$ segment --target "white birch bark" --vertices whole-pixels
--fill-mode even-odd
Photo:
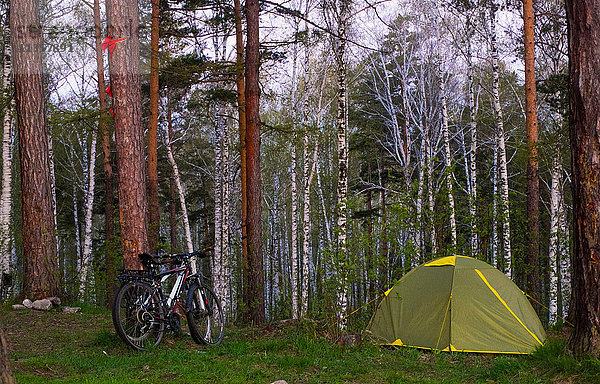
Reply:
[[[95,169],[96,153],[97,131],[93,130],[91,143],[87,182],[88,184],[85,198],[84,237],[82,259],[80,274],[81,283],[80,284],[80,297],[85,297],[85,288],[93,285],[93,273],[91,273],[92,262],[91,257],[92,226],[94,194],[95,188]]]
[[[292,311],[294,320],[299,318],[298,293],[298,214],[298,199],[296,173],[296,152],[294,140],[292,139],[290,151],[291,155],[290,175],[291,179],[291,230],[291,255],[291,278],[292,300]]]
[[[10,265],[11,253],[11,240],[10,227],[12,203],[12,163],[13,153],[12,148],[14,132],[13,128],[14,98],[10,96],[12,65],[11,59],[10,30],[7,22],[4,27],[4,56],[2,80],[2,85],[4,93],[4,97],[10,97],[10,102],[4,109],[3,126],[2,151],[2,180],[0,200],[0,279],[6,274],[11,273]]]
[[[165,146],[167,150],[167,154],[168,160],[172,168],[175,185],[178,193],[179,200],[183,221],[187,252],[192,252],[194,251],[190,227],[185,198],[185,194],[181,180],[180,173],[173,154],[172,146],[169,129],[165,129]],[[196,274],[196,265],[195,260],[191,260],[190,265],[191,263],[192,272]]]
[[[219,110],[215,102],[215,140],[214,144],[215,156],[214,187],[214,196],[215,202],[214,213],[215,217],[214,228],[214,240],[213,277],[213,284],[217,297],[223,297],[222,286],[222,280],[223,228],[222,194],[223,190],[223,158],[221,145],[222,141],[222,130],[219,123]]]
[[[477,191],[478,187],[477,180],[477,165],[476,156],[478,144],[477,137],[477,123],[476,118],[477,112],[475,104],[475,94],[473,78],[473,67],[471,53],[470,39],[467,43],[468,74],[469,114],[471,139],[470,154],[470,183],[469,210],[471,222],[471,249],[472,257],[477,257],[479,251],[478,246],[479,241],[478,237],[477,222]]]
[[[550,324],[556,324],[558,312],[558,300],[560,285],[560,259],[565,256],[561,254],[559,223],[560,219],[561,201],[562,200],[561,191],[562,182],[561,179],[562,171],[559,156],[555,155],[552,160],[550,202],[550,243],[549,247],[550,275],[549,310],[550,319]]]
[[[571,294],[571,263],[569,247],[570,240],[569,236],[570,234],[567,221],[564,198],[561,189],[561,197],[559,200],[559,242],[558,255],[560,259],[560,297],[561,301],[558,310],[558,315],[564,317],[568,314]]]
[[[441,59],[438,62],[438,77],[442,109],[442,134],[444,143],[445,159],[445,171],[447,192],[449,204],[450,216],[451,238],[453,248],[453,252],[456,252],[457,246],[457,235],[456,224],[455,207],[453,191],[453,172],[451,166],[451,158],[450,137],[448,119],[447,99],[445,85],[444,72],[443,68],[444,64]],[[440,28],[443,23],[441,12],[442,8],[439,0],[436,2],[438,13],[436,31],[438,43],[438,49],[442,51],[442,43],[440,37]]]
[[[308,134],[305,132],[304,143],[304,178],[306,181],[304,191],[303,224],[303,248],[302,271],[302,287],[301,310],[301,316],[306,316],[308,312],[308,299],[310,275],[309,267],[311,262],[310,253],[310,245],[309,241],[311,233],[310,206],[310,194],[312,182],[316,171],[316,167],[318,152],[318,141],[315,141],[315,147],[312,154],[313,158],[310,173],[307,178],[307,174],[309,171],[309,141]]]
[[[451,156],[450,139],[448,119],[447,99],[446,97],[445,84],[442,73],[440,71],[440,88],[442,107],[442,126],[445,154],[445,166],[446,182],[450,214],[450,223],[452,240],[453,252],[456,252],[457,246],[457,231],[456,226],[455,205],[453,191],[453,172],[451,166]]]
[[[348,231],[347,224],[347,203],[348,177],[347,173],[348,167],[348,146],[347,133],[348,125],[347,106],[346,49],[346,18],[347,8],[342,0],[340,14],[343,14],[338,20],[338,37],[336,51],[338,84],[337,115],[338,170],[337,198],[338,216],[337,220],[338,234],[338,264],[340,289],[339,289],[337,301],[340,317],[344,316],[347,310],[348,302],[348,293],[347,272],[344,267],[348,257],[347,240]],[[345,328],[345,321],[340,325]]]
[[[77,271],[81,271],[82,266],[81,261],[81,241],[80,228],[78,208],[78,196],[76,183],[73,183],[73,199],[74,221],[75,237],[76,247],[77,267]]]
[[[503,240],[505,273],[510,279],[512,275],[512,256],[510,238],[511,238],[509,204],[509,191],[505,135],[503,121],[503,115],[499,95],[499,61],[496,40],[496,18],[494,6],[492,6],[490,11],[491,25],[491,45],[493,78],[493,84],[492,91],[494,112],[497,120],[497,143],[499,158],[499,169],[501,189],[500,202],[500,215],[503,226]]]

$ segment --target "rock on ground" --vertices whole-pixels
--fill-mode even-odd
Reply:
[[[277,380],[277,381],[270,383],[273,384],[289,384],[284,380]]]
[[[25,306],[27,308],[31,309],[32,307],[32,301],[30,299],[26,299],[24,300],[23,301],[23,306]]]
[[[59,306],[61,303],[61,299],[58,297],[48,297],[47,299],[51,301],[51,303],[55,306]]]
[[[62,310],[65,313],[75,313],[79,312],[81,308],[79,307],[63,307]]]
[[[15,310],[20,310],[29,309],[26,306],[18,304],[14,304],[16,305],[12,305],[12,308]]]
[[[50,300],[46,299],[40,299],[42,300],[37,300],[33,302],[32,307],[32,309],[38,310],[42,310],[46,311],[51,309],[52,307],[52,303]]]

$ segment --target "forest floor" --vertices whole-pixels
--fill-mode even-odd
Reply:
[[[127,348],[114,332],[109,311],[92,306],[75,315],[58,312],[14,311],[2,306],[0,310],[0,324],[4,329],[8,340],[12,367],[19,383],[269,383],[279,380],[298,383],[600,383],[600,360],[590,359],[574,360],[565,349],[565,334],[554,334],[546,344],[532,355],[524,356],[437,353],[407,348],[393,349],[377,347],[367,342],[352,347],[340,346],[319,334],[313,323],[284,322],[251,329],[228,326],[223,344],[211,347],[197,346],[189,336],[166,335],[159,347],[150,352],[136,352]]]

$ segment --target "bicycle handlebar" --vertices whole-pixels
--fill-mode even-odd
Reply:
[[[204,258],[209,257],[208,252],[214,248],[208,247],[204,249],[186,253],[173,254],[167,255],[155,255],[147,253],[141,253],[137,256],[144,262],[148,262],[154,264],[159,264],[168,263],[174,261],[178,259],[185,259],[197,256],[200,258]]]

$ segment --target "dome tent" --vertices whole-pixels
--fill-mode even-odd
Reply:
[[[531,305],[521,290],[501,272],[485,262],[465,256],[453,256],[442,258],[420,265],[404,276],[396,285],[386,292],[370,322],[368,330],[380,345],[398,345],[444,351],[529,354],[545,341],[546,335],[541,323]]]

